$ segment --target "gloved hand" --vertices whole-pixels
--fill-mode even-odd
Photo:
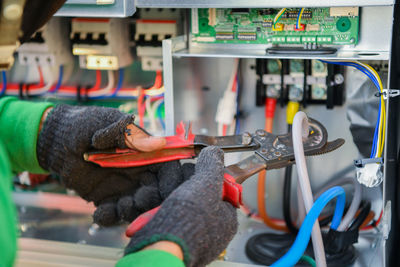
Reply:
[[[227,246],[236,232],[238,224],[236,210],[230,203],[222,200],[223,175],[224,169],[223,154],[222,150],[216,147],[209,147],[202,150],[195,168],[195,174],[188,180],[171,193],[169,197],[162,203],[161,207],[152,220],[139,231],[133,235],[125,251],[125,255],[140,250],[149,245],[159,241],[171,241],[177,243],[182,249],[186,266],[203,266],[209,263],[217,257]]]
[[[73,189],[83,198],[88,201],[93,201],[97,208],[94,214],[94,222],[104,226],[112,225],[122,220],[130,222],[140,214],[159,205],[170,193],[184,181],[184,177],[189,177],[194,171],[194,166],[189,164],[182,166],[177,161],[141,167],[120,169],[116,168],[102,168],[92,163],[84,161],[83,154],[90,149],[127,148],[128,147],[143,151],[150,151],[160,149],[165,145],[165,138],[150,137],[144,130],[133,124],[134,116],[122,113],[116,109],[99,107],[83,107],[64,105],[58,105],[52,109],[43,124],[37,143],[37,156],[41,167],[60,176],[67,188]]]

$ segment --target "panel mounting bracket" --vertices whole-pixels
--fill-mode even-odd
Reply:
[[[382,97],[386,100],[390,97],[395,97],[400,96],[400,89],[383,89],[382,92],[377,92],[375,95],[375,96],[380,97],[382,95],[384,96]]]

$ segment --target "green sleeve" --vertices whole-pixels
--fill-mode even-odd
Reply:
[[[17,229],[16,214],[14,206],[12,201],[11,194],[11,176],[12,176],[9,162],[7,154],[5,149],[4,143],[0,139],[0,266],[12,266],[15,258],[16,248]]]
[[[0,138],[3,142],[11,164],[12,171],[17,172],[28,171],[32,173],[47,173],[39,165],[36,154],[36,146],[40,121],[44,111],[53,104],[44,102],[38,103],[29,102],[25,101],[21,101],[14,97],[4,97],[0,99]]]
[[[144,250],[133,253],[127,255],[118,261],[116,267],[125,267],[140,266],[147,267],[145,266],[152,267],[162,267],[166,266],[171,267],[183,267],[185,266],[182,260],[175,256],[167,252],[159,250]]]

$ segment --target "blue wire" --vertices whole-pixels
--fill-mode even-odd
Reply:
[[[379,83],[375,77],[369,70],[362,66],[352,62],[336,62],[320,60],[321,62],[339,65],[349,66],[354,67],[362,72],[371,79],[377,88],[380,93],[380,87]],[[379,125],[381,113],[381,101],[379,101],[379,109],[378,113],[377,122],[375,128],[372,147],[371,150],[370,158],[374,158],[375,155],[377,150],[377,142],[379,131]]]
[[[374,133],[373,144],[371,150],[370,158],[374,158],[374,157],[376,153],[378,143],[377,145],[377,143],[379,131],[379,124],[381,113],[381,101],[379,101],[379,108],[377,120],[377,124],[376,124]]]
[[[340,223],[343,213],[345,205],[345,193],[344,188],[337,186],[331,188],[326,191],[317,199],[304,220],[296,238],[293,244],[287,253],[277,261],[270,266],[277,267],[281,267],[294,266],[299,260],[304,253],[306,249],[309,242],[313,226],[325,206],[333,199],[337,197],[336,206],[334,214],[331,225],[330,229],[336,230]]]
[[[4,93],[5,94],[7,86],[7,80],[6,71],[2,71],[2,88],[0,94],[1,97]]]
[[[165,123],[162,117],[162,109],[164,106],[164,102],[163,102],[158,106],[157,111],[157,115],[161,124],[163,129],[165,130]]]
[[[296,29],[299,29],[299,26],[298,28],[299,24],[300,15],[302,8],[300,8],[297,16],[296,27]]]
[[[63,65],[60,65],[59,70],[59,77],[56,85],[53,91],[52,92],[52,93],[56,93],[59,89],[61,86],[63,78]]]
[[[361,66],[351,62],[336,62],[330,61],[320,60],[321,62],[326,63],[338,65],[349,66],[353,67],[361,71],[362,72],[371,79],[379,91],[380,91],[380,87],[378,82],[372,73],[368,70]]]
[[[119,91],[122,87],[124,76],[124,69],[120,68],[122,69],[119,69],[119,78],[117,86],[114,92],[111,96],[111,97],[115,97]]]

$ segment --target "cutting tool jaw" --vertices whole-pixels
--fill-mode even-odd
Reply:
[[[238,183],[241,183],[254,174],[264,169],[277,169],[289,166],[295,163],[294,152],[291,133],[280,135],[275,135],[262,130],[257,130],[252,136],[251,142],[255,148],[257,147],[254,152],[255,154],[237,163],[227,167],[226,170],[230,175],[235,178]],[[305,155],[310,156],[324,154],[334,150],[345,144],[343,139],[337,139],[331,142],[328,142],[328,134],[325,127],[319,122],[313,119],[309,118],[309,122],[308,137],[303,142]]]

